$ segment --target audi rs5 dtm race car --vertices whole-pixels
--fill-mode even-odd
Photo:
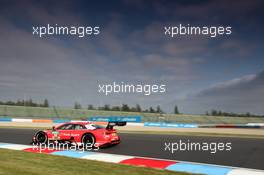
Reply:
[[[50,129],[36,132],[32,139],[33,143],[38,144],[44,144],[48,142],[54,142],[74,144],[81,144],[85,145],[90,144],[88,145],[99,147],[111,145],[115,145],[120,143],[120,138],[117,134],[116,129],[115,131],[114,126],[125,126],[127,122],[108,122],[108,124],[106,127],[99,125],[93,123],[88,121],[80,121],[78,122],[70,122],[59,125]]]

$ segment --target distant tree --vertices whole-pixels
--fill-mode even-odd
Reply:
[[[106,104],[105,104],[103,108],[103,110],[108,111],[110,110],[110,106]]]
[[[30,106],[29,101],[28,100],[24,100],[24,106]]]
[[[26,106],[32,106],[30,107],[34,106],[33,100],[30,98],[27,103],[28,105]]]
[[[23,101],[19,100],[17,100],[16,105],[19,106],[23,106]]]
[[[161,107],[158,105],[156,109],[156,113],[162,113]]]
[[[129,106],[126,104],[122,104],[122,106],[121,110],[127,112],[131,111],[130,110]]]
[[[136,104],[136,112],[141,112],[142,111],[140,105],[138,104]]]
[[[93,105],[89,104],[91,105],[88,105],[88,110],[94,110],[95,109]]]
[[[78,109],[78,102],[75,102],[74,105],[74,109]]]
[[[82,107],[80,103],[76,102],[74,104],[74,109],[81,109]]]
[[[114,106],[110,109],[113,111],[121,111],[120,107],[118,106]]]
[[[229,114],[227,112],[223,112],[222,116],[223,115],[224,116],[228,116]]]
[[[99,106],[97,109],[98,110],[104,110],[104,107]]]
[[[11,101],[8,101],[4,104],[8,105],[12,105],[11,106],[15,105],[15,103]]]
[[[49,107],[49,103],[47,99],[45,99],[44,102],[43,107]]]
[[[150,112],[148,111],[150,110],[146,109],[144,110],[143,111],[143,112],[148,113]]]
[[[213,109],[211,112],[212,117],[213,116],[217,116],[217,111]]]
[[[248,117],[252,116],[251,115],[248,111],[245,115]]]
[[[131,107],[130,110],[132,112],[137,112],[137,111],[136,107]]]
[[[155,113],[155,111],[151,106],[149,109],[150,114],[151,113]]]
[[[174,110],[174,114],[180,114],[179,110],[177,105],[175,105]]]

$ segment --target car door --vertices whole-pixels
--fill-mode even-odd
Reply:
[[[72,132],[74,131],[74,124],[67,124],[63,125],[56,130],[55,133],[57,130],[58,134],[57,132],[59,140],[71,140],[72,136]]]
[[[79,124],[74,124],[74,130],[72,130],[71,135],[72,139],[73,137],[76,142],[80,142],[80,139],[84,130],[86,129],[83,125]]]

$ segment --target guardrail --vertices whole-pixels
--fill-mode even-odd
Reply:
[[[131,122],[140,123],[142,120],[142,116],[95,116],[93,117],[89,117],[88,120],[90,121],[109,122]]]
[[[151,127],[156,127],[171,128],[197,128],[200,126],[197,124],[181,123],[173,123],[157,122],[146,122],[145,121],[144,126]]]

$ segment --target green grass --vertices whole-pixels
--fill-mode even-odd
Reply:
[[[55,118],[78,119],[86,119],[92,116],[133,116],[138,115],[143,116],[143,122],[173,122],[182,123],[213,124],[220,124],[218,123],[227,124],[232,124],[257,123],[264,123],[264,117],[260,118],[254,117],[222,117],[201,115],[173,114],[163,114],[163,115],[152,113],[125,112],[115,111],[102,111],[94,110],[80,109],[76,110],[71,108],[56,107],[56,109],[52,108],[32,107],[14,106],[10,106],[0,105],[0,117],[24,118]]]
[[[33,153],[18,151],[4,149],[0,149],[0,175],[56,175],[71,175],[75,174],[82,175],[122,175],[126,174],[133,175],[145,175],[149,174],[154,175],[189,175],[186,173],[179,173],[170,171],[139,167],[101,162],[88,160],[77,159],[59,156],[50,155]]]

